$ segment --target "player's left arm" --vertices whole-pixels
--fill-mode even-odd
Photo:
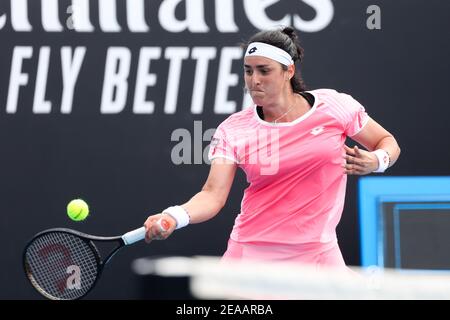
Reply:
[[[351,139],[357,142],[366,148],[368,151],[360,149],[356,146],[351,148],[344,146],[346,152],[345,159],[344,170],[346,174],[365,175],[377,170],[379,165],[379,161],[376,155],[372,151],[380,149],[384,150],[389,156],[389,167],[391,167],[397,160],[400,154],[400,148],[394,136],[374,120],[370,117],[368,121],[361,131],[351,137]]]

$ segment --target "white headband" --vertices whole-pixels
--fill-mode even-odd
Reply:
[[[288,66],[295,63],[292,58],[286,51],[279,48],[265,43],[259,42],[254,42],[249,44],[246,52],[245,57],[250,56],[262,56],[276,61],[284,65]]]

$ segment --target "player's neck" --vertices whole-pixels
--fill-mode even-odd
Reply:
[[[281,98],[278,102],[270,106],[264,106],[263,109],[264,117],[265,121],[270,122],[278,123],[283,122],[291,122],[300,117],[310,109],[307,101],[301,95],[292,93],[285,98]]]

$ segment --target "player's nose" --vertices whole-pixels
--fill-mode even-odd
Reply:
[[[256,72],[252,74],[250,79],[251,87],[252,88],[257,88],[260,84],[260,78],[257,74]]]

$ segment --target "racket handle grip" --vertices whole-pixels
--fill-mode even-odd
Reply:
[[[124,241],[125,245],[129,245],[142,240],[145,238],[145,234],[146,232],[145,227],[142,227],[126,233],[122,236],[122,240]]]

